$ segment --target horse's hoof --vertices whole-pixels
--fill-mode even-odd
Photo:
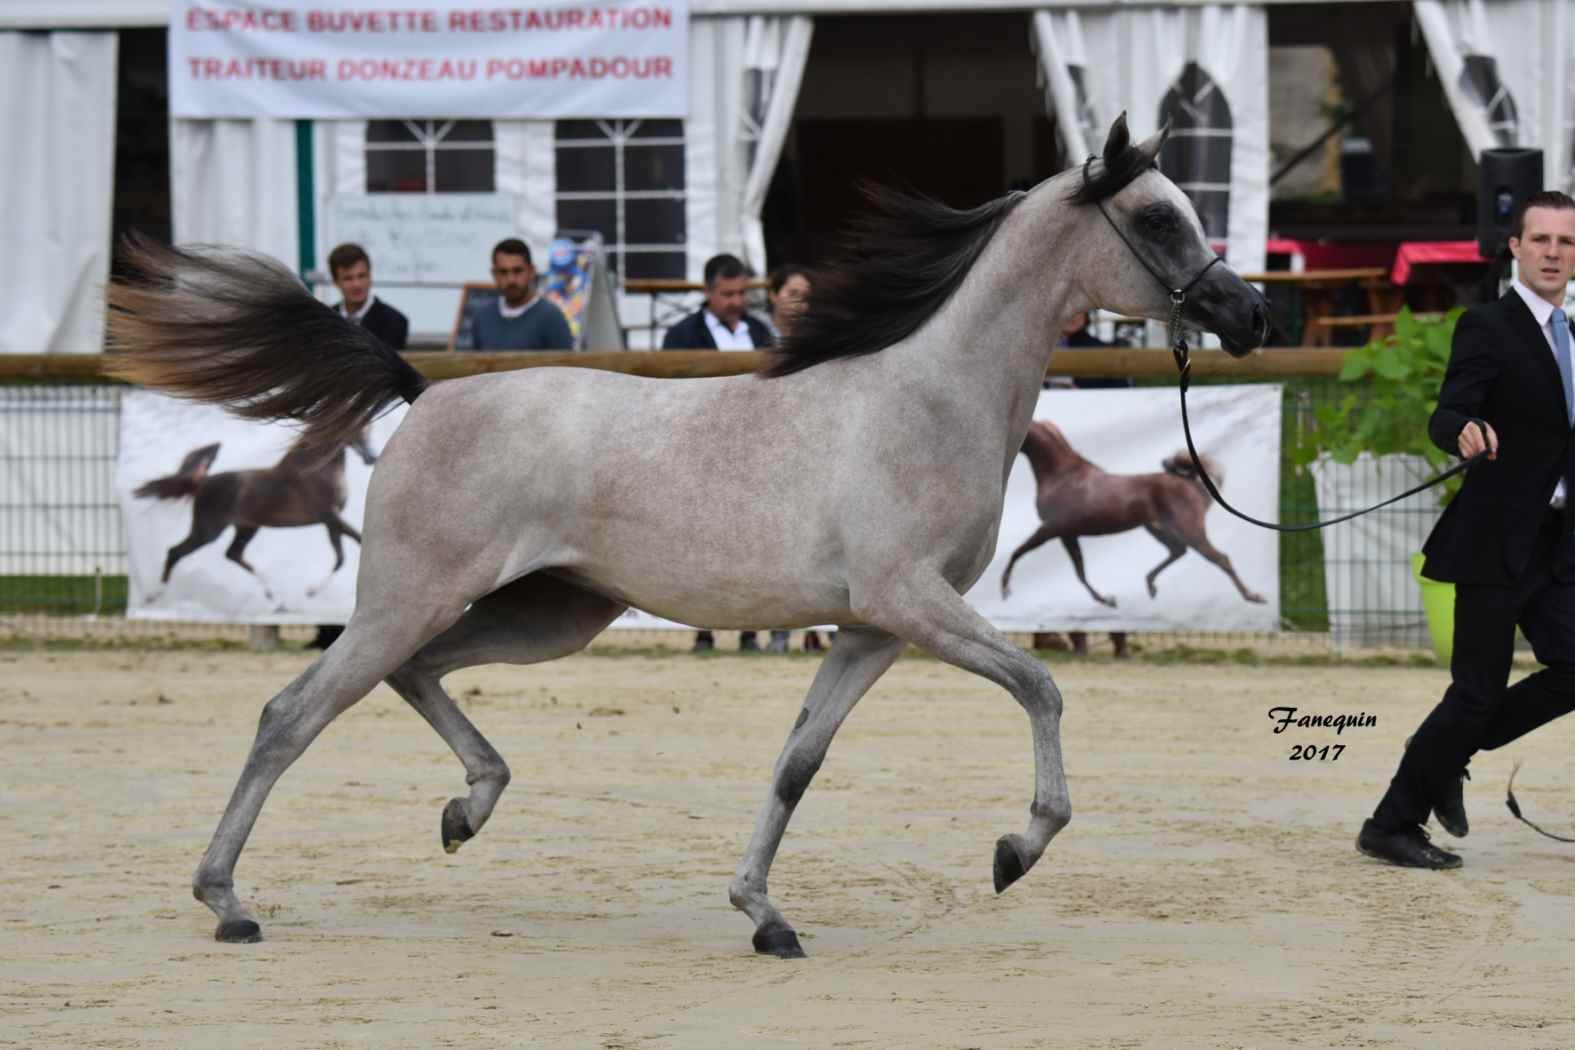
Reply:
[[[806,958],[806,954],[802,948],[794,930],[784,925],[777,924],[765,926],[755,932],[752,941],[755,951],[761,954],[769,954],[784,959]]]
[[[1026,868],[1009,836],[1003,836],[996,844],[993,865],[993,876],[995,892],[999,894],[1025,874]]]
[[[216,930],[215,937],[216,941],[227,943],[256,943],[262,940],[260,928],[256,922],[251,920],[234,920],[221,923]]]
[[[443,847],[446,853],[453,854],[457,852],[462,844],[475,836],[475,832],[470,826],[463,807],[463,800],[456,798],[449,801],[442,814],[441,825],[441,835]]]

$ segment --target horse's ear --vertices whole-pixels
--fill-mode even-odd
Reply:
[[[1167,120],[1160,130],[1136,146],[1136,150],[1146,158],[1147,165],[1158,166],[1158,157],[1168,136],[1170,129],[1170,122]]]
[[[1114,122],[1107,137],[1102,153],[1103,159],[1107,165],[1111,165],[1127,150],[1131,140],[1125,111],[1123,111]]]

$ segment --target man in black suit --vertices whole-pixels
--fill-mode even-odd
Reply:
[[[664,338],[662,350],[748,350],[769,348],[774,342],[770,329],[764,322],[746,311],[747,269],[737,257],[726,253],[713,256],[704,266],[704,303],[702,309],[684,318],[669,329]]]
[[[331,279],[344,299],[334,308],[367,330],[393,350],[404,350],[408,340],[408,321],[405,315],[371,295],[371,273],[369,257],[362,247],[353,243],[345,243],[334,248],[327,258]]]
[[[774,339],[768,325],[746,311],[748,272],[742,261],[730,254],[723,253],[709,259],[704,268],[704,303],[701,310],[684,318],[668,330],[663,341],[662,350],[742,350],[767,349],[773,345]],[[711,631],[701,630],[696,633],[693,649],[696,653],[714,649],[714,637]],[[760,651],[755,631],[744,631],[740,637],[740,651]]]
[[[1468,457],[1486,449],[1489,458],[1473,467],[1424,546],[1426,577],[1456,583],[1452,685],[1411,738],[1390,787],[1357,838],[1358,851],[1404,867],[1451,868],[1461,865],[1459,856],[1432,845],[1422,827],[1431,809],[1447,832],[1459,838],[1468,832],[1462,785],[1467,763],[1477,750],[1499,748],[1575,707],[1575,516],[1568,513],[1568,499],[1575,494],[1575,380],[1572,376],[1570,324],[1561,307],[1575,267],[1575,199],[1552,190],[1530,197],[1517,212],[1509,245],[1518,263],[1518,277],[1501,300],[1471,308],[1460,318],[1429,436],[1441,449]],[[1544,668],[1506,689],[1518,623]]]
[[[393,350],[404,351],[408,338],[408,320],[405,315],[371,295],[371,273],[369,256],[359,244],[345,243],[337,246],[328,255],[328,265],[332,282],[342,295],[342,300],[334,309],[360,325]],[[325,649],[343,632],[342,624],[319,625],[316,636],[308,643],[309,647]]]

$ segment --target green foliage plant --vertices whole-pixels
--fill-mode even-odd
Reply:
[[[1312,407],[1311,426],[1304,424],[1299,430],[1292,457],[1299,468],[1326,454],[1337,463],[1350,464],[1364,451],[1376,457],[1400,453],[1420,457],[1438,471],[1455,463],[1455,458],[1436,447],[1428,436],[1428,426],[1448,364],[1454,327],[1464,308],[1456,307],[1441,318],[1419,318],[1403,307],[1396,318],[1394,332],[1346,353],[1337,381],[1345,388],[1342,395]],[[1441,502],[1447,502],[1458,489],[1463,477],[1458,476],[1441,485]]]

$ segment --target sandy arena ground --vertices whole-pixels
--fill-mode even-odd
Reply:
[[[1064,735],[1075,817],[1037,868],[999,899],[992,893],[989,859],[997,835],[1023,829],[1033,778],[1026,718],[999,689],[921,656],[902,659],[850,718],[788,831],[771,887],[812,957],[792,964],[751,953],[748,922],[725,897],[776,755],[818,662],[809,658],[589,654],[537,668],[490,668],[453,675],[450,687],[511,764],[516,778],[486,830],[452,857],[439,848],[439,810],[464,788],[462,768],[423,721],[383,688],[335,723],[277,786],[236,872],[239,892],[257,909],[266,940],[250,947],[215,944],[212,916],[189,896],[188,881],[234,783],[263,702],[310,660],[306,653],[0,652],[0,880],[0,1045],[23,1047],[1068,1047],[1575,1047],[1575,852],[1512,822],[1501,801],[1513,759],[1528,761],[1516,788],[1534,820],[1575,826],[1569,723],[1474,763],[1465,869],[1447,874],[1393,870],[1357,856],[1351,842],[1409,732],[1441,691],[1446,674],[1432,669],[1200,666],[1054,661],[1067,701]],[[1376,728],[1272,732],[1267,709],[1376,713]],[[1293,744],[1345,744],[1338,761],[1290,761]]]

